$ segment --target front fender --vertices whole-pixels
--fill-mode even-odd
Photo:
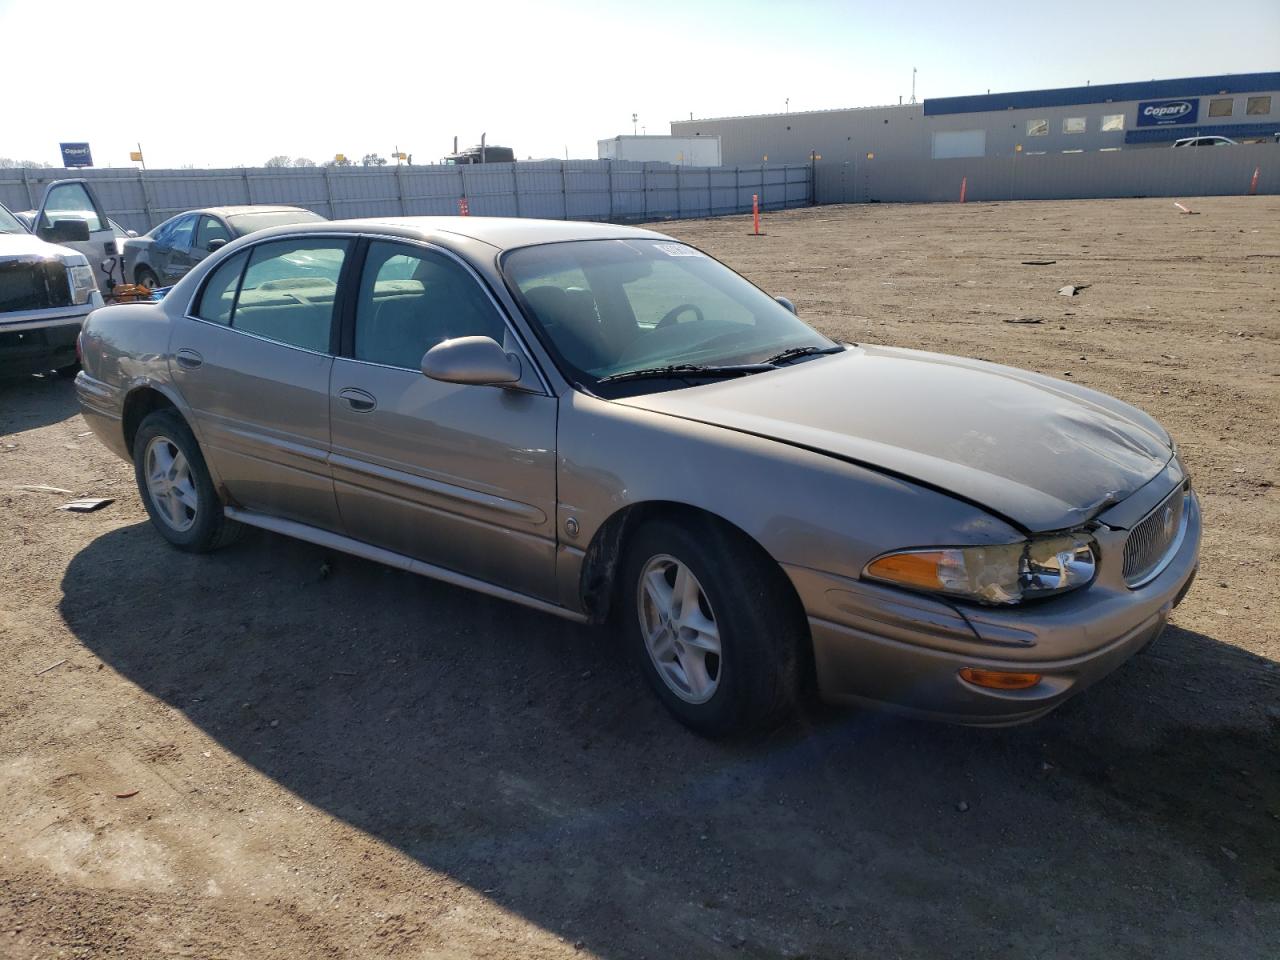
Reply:
[[[558,526],[563,546],[558,571],[562,603],[581,610],[580,576],[587,549],[610,518],[632,506],[659,501],[680,504],[713,514],[746,532],[784,567],[808,568],[856,580],[867,562],[887,550],[939,544],[1011,542],[1020,538],[1018,531],[976,507],[936,491],[819,453],[720,427],[616,404],[574,391],[562,396],[558,441]]]

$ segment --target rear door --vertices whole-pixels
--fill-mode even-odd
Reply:
[[[86,180],[54,180],[46,189],[34,222],[34,232],[44,239],[50,239],[49,234],[57,220],[80,219],[86,222],[90,235],[87,241],[58,242],[85,255],[97,278],[100,289],[106,290],[106,275],[101,266],[103,259],[116,256],[115,236],[104,209]]]
[[[228,258],[212,271],[187,316],[176,320],[170,346],[172,376],[195,416],[203,450],[232,501],[248,509],[334,531],[340,530],[329,466],[329,388],[339,282],[350,244],[349,239],[311,235],[259,243]]]
[[[428,246],[377,240],[368,244],[361,281],[355,293],[353,337],[334,364],[331,384],[332,466],[337,500],[348,536],[532,596],[554,600],[557,401],[544,386],[492,297],[468,267],[448,253]],[[442,383],[428,378],[419,370],[424,352],[444,339],[470,335],[490,336],[520,357],[525,375],[517,389]]]

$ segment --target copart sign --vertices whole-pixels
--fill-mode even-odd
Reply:
[[[1137,110],[1137,126],[1151,126],[1195,123],[1198,117],[1198,99],[1188,99],[1166,100],[1139,102]]]

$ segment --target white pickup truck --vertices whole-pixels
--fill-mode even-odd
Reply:
[[[36,222],[42,225],[36,236],[0,203],[0,379],[53,370],[65,375],[77,369],[76,341],[86,315],[104,302],[97,283],[97,272],[86,254],[105,249],[103,241],[94,239],[90,222],[83,216],[58,217],[58,206],[50,207],[48,191]]]

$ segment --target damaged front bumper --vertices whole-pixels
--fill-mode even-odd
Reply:
[[[1101,557],[1095,582],[1070,594],[1012,607],[990,607],[959,603],[794,566],[785,567],[807,611],[819,690],[824,699],[841,702],[871,703],[947,721],[976,725],[1006,725],[1037,719],[1112,671],[1159,636],[1174,606],[1183,598],[1197,572],[1201,525],[1199,503],[1193,493],[1188,496],[1185,534],[1159,574],[1135,590],[1124,582],[1122,553],[1129,530],[1103,526],[1095,532]],[[999,690],[975,685],[960,677],[963,668],[1041,674],[1040,681],[1027,689]]]

